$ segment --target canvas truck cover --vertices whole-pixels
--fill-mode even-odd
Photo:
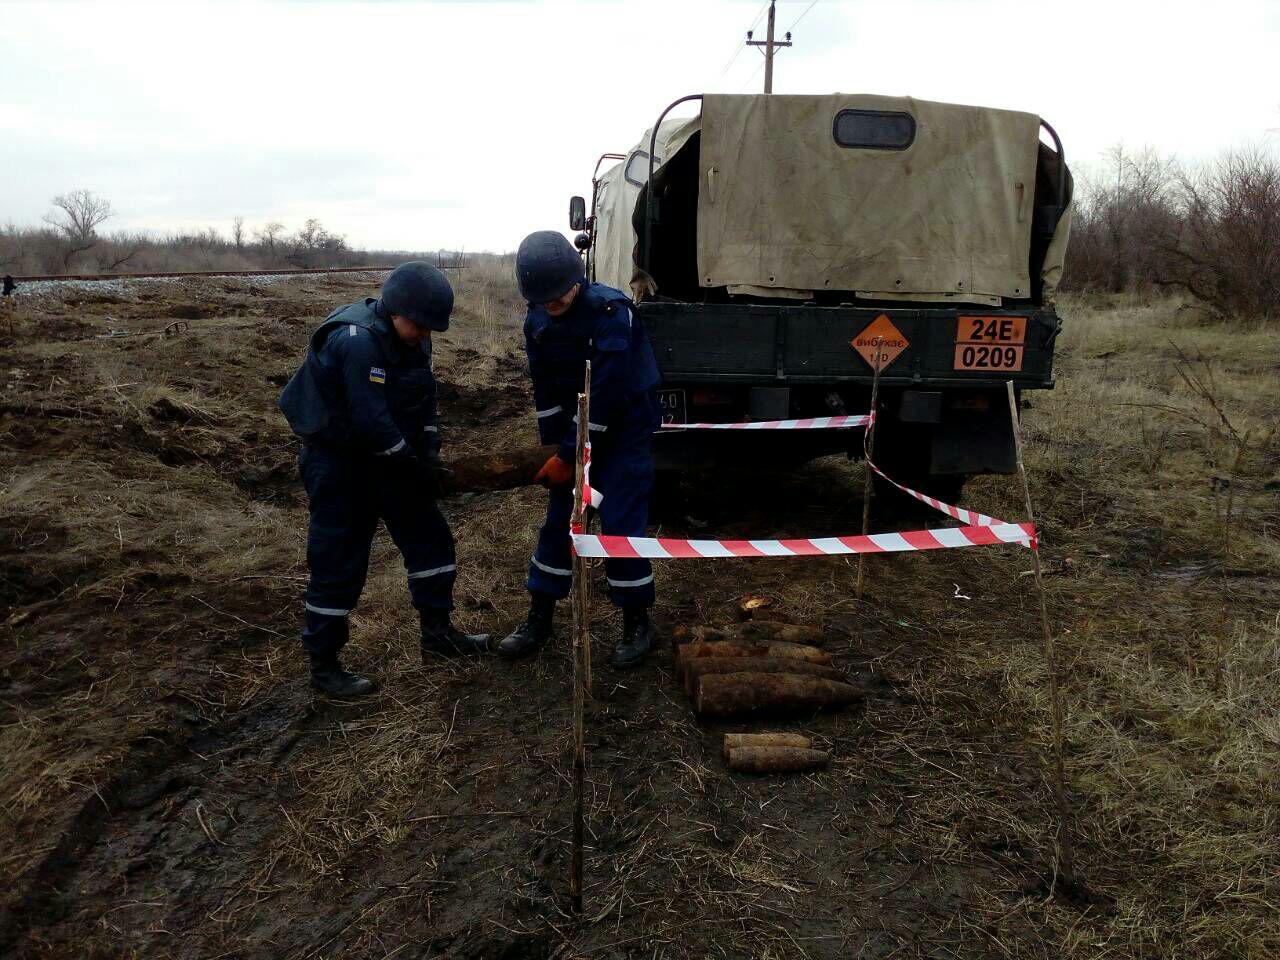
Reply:
[[[834,94],[825,96],[706,96],[703,100],[697,244],[700,281],[704,286],[747,285],[871,293],[1025,298],[1030,288],[1028,262],[1039,138],[1039,118],[1033,114],[879,96]],[[904,148],[842,146],[836,139],[837,116],[844,110],[910,116],[915,134]]]
[[[1036,114],[858,93],[825,95],[705,95],[700,116],[683,122],[658,156],[664,167],[682,150],[699,149],[696,252],[699,286],[776,296],[807,296],[816,291],[847,291],[866,298],[987,302],[1030,296],[1029,255],[1033,226],[1040,124]],[[600,279],[623,289],[644,277],[626,253],[636,248],[639,184],[626,184],[600,214],[600,237],[611,249],[599,259]],[[837,141],[838,118],[847,111],[862,114],[909,116],[910,142],[901,147],[847,146]],[[1069,208],[1057,223],[1040,270],[1046,298],[1051,298],[1060,276],[1071,219]],[[621,164],[611,173],[622,183]],[[648,150],[648,135],[637,149]]]
[[[636,237],[632,224],[632,218],[649,170],[648,162],[652,129],[646,131],[640,142],[627,152],[626,158],[600,175],[596,203],[596,215],[599,226],[593,251],[595,275],[600,282],[624,291],[629,290],[635,267],[633,260]],[[668,156],[679,150],[700,127],[700,117],[665,120],[659,127],[656,145],[657,167]]]

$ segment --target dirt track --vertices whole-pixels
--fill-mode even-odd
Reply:
[[[853,561],[673,562],[658,569],[664,627],[736,618],[737,601],[749,593],[770,597],[779,615],[825,627],[831,651],[873,691],[863,709],[773,726],[808,732],[833,752],[832,770],[795,779],[730,776],[719,761],[720,735],[741,725],[701,725],[693,718],[665,652],[627,675],[600,669],[590,725],[587,918],[576,925],[564,913],[569,789],[569,663],[562,633],[554,647],[530,663],[417,662],[415,625],[397,556],[385,539],[377,545],[348,660],[380,677],[384,690],[366,703],[339,704],[312,697],[297,643],[306,508],[296,478],[293,440],[273,407],[307,337],[332,306],[365,295],[360,279],[328,278],[259,286],[209,281],[21,301],[17,336],[4,338],[0,800],[12,840],[0,851],[0,953],[14,957],[1264,956],[1280,947],[1273,905],[1276,852],[1249,846],[1268,829],[1257,809],[1274,802],[1274,752],[1267,729],[1248,741],[1248,758],[1230,732],[1254,714],[1259,691],[1279,670],[1275,539],[1274,453],[1261,455],[1255,496],[1241,495],[1262,534],[1241,534],[1233,561],[1221,566],[1203,546],[1202,530],[1153,520],[1153,497],[1193,466],[1194,437],[1163,435],[1172,461],[1150,475],[1150,495],[1096,466],[1101,442],[1062,431],[1065,407],[1080,393],[1035,399],[1027,417],[1074,722],[1068,744],[1085,890],[1067,895],[1053,877],[1051,803],[1042,757],[1048,719],[1026,552],[1013,547],[872,559],[868,603],[852,600]],[[511,304],[499,285],[461,281],[456,327],[439,343],[447,453],[535,441]],[[659,505],[664,535],[787,536],[853,532],[861,522],[858,466],[823,459],[792,475],[728,474],[684,484]],[[460,625],[503,632],[523,611],[523,572],[541,517],[536,489],[452,499],[446,507],[458,540]],[[1183,682],[1192,695],[1215,703],[1210,650],[1240,647],[1238,701],[1252,712],[1194,724],[1147,687]],[[1008,479],[975,483],[970,500],[981,509],[1017,520],[1019,498]],[[596,663],[605,663],[616,627],[610,612],[596,612]],[[111,329],[156,332],[184,317],[190,330],[168,337],[92,338]],[[1147,671],[1125,687],[1112,673],[1145,660]],[[1238,876],[1238,898],[1220,898],[1221,882]],[[1271,355],[1251,357],[1259,370],[1276,369]],[[1066,352],[1083,381],[1086,357]],[[1214,852],[1191,858],[1197,836]]]

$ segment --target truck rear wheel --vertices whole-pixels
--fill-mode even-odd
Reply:
[[[923,430],[913,429],[914,425],[894,424],[896,443],[891,447],[881,448],[878,444],[874,454],[877,465],[894,480],[905,486],[950,504],[958,504],[967,475],[962,474],[933,474],[930,469],[930,450],[929,435]],[[881,504],[897,513],[935,513],[931,508],[896,488],[877,474],[872,473],[874,495]]]

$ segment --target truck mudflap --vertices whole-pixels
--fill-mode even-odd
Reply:
[[[1060,324],[1057,314],[1047,309],[1008,310],[964,306],[889,310],[852,306],[713,304],[655,301],[639,305],[665,382],[745,384],[765,386],[871,383],[870,353],[877,336],[888,356],[881,380],[883,386],[964,387],[996,387],[1011,379],[1021,389],[1053,388],[1053,351]]]
[[[978,415],[955,419],[934,430],[931,440],[929,472],[935,475],[1011,474],[1016,472],[1016,452],[1008,412],[997,411],[987,415]]]

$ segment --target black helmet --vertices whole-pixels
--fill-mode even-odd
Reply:
[[[454,299],[452,287],[443,273],[433,265],[422,261],[412,261],[399,265],[385,280],[381,290],[381,303],[387,314],[403,316],[418,326],[440,332],[447,330]]]
[[[585,280],[582,258],[564,235],[556,231],[539,231],[528,235],[521,243],[516,254],[516,275],[520,293],[525,300],[534,304],[544,304],[562,297],[576,283]]]

